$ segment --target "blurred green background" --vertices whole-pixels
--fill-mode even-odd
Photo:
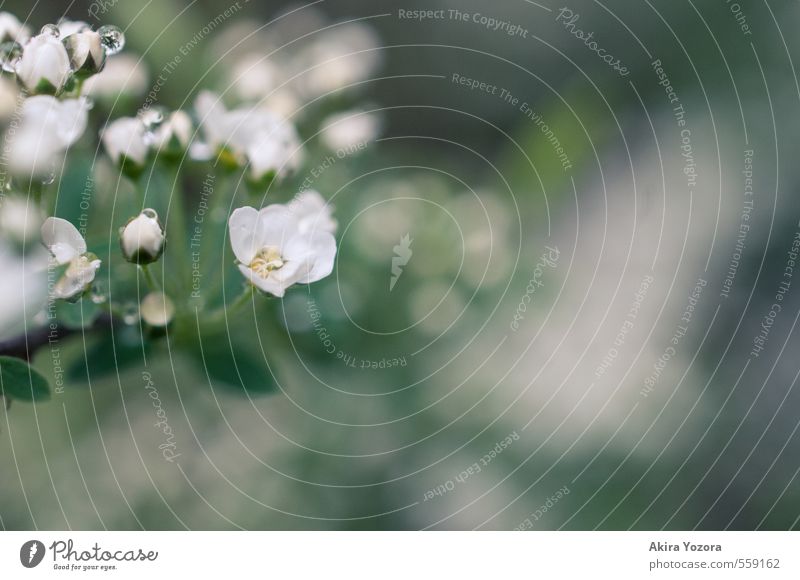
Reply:
[[[95,204],[127,202],[93,138],[106,119],[134,113],[170,62],[194,41],[188,56],[165,76],[156,101],[171,108],[189,108],[202,87],[225,93],[237,62],[254,53],[288,61],[323,28],[357,20],[376,31],[378,68],[344,103],[382,112],[382,138],[361,153],[337,160],[313,184],[337,208],[339,252],[333,276],[276,300],[259,302],[202,345],[203,358],[163,341],[145,357],[120,327],[112,344],[81,332],[60,342],[60,357],[75,364],[63,391],[36,406],[16,402],[0,421],[0,525],[6,529],[655,529],[796,528],[800,511],[797,429],[797,288],[790,289],[761,356],[748,355],[787,266],[787,251],[798,228],[796,149],[800,95],[795,69],[798,3],[739,3],[749,34],[726,2],[595,2],[576,0],[565,6],[580,18],[572,22],[628,66],[623,77],[566,28],[554,2],[365,2],[328,0],[309,6],[279,2],[107,2],[62,4],[7,2],[2,6],[37,27],[62,17],[120,26],[145,71],[141,94],[95,105],[95,122],[59,184],[59,215],[70,216],[88,174],[96,179]],[[720,295],[740,230],[746,150],[754,151],[755,210],[730,297]],[[284,202],[328,155],[313,141],[313,122],[296,119],[309,144],[306,163],[294,180],[266,196]],[[659,59],[685,110],[687,125],[681,128],[652,64]],[[407,234],[414,252],[394,288],[389,287],[394,249]],[[153,408],[153,388],[174,434],[175,461],[164,459],[165,437]],[[208,268],[238,285],[228,247]],[[446,17],[419,22],[399,16],[398,10],[445,10]],[[687,181],[683,128],[689,128],[697,182]],[[181,183],[187,200],[199,194],[204,175],[189,173]],[[504,89],[510,98],[452,81],[454,74]],[[522,27],[524,35],[489,29],[475,14]],[[34,365],[55,380],[52,350],[41,350]],[[682,319],[699,278],[706,283],[688,324]],[[651,392],[642,390],[669,346],[674,347]],[[168,187],[157,175],[147,188],[156,205]],[[207,35],[196,35],[232,6],[238,7]],[[558,261],[536,269],[547,248],[558,248]],[[465,21],[449,17],[451,8],[473,15]],[[91,224],[101,236],[109,223]]]

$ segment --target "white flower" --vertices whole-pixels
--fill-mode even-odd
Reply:
[[[58,22],[57,26],[60,38],[64,39],[76,33],[82,32],[92,27],[89,24],[83,21],[75,21],[66,19],[62,19]]]
[[[362,23],[349,23],[331,28],[320,34],[315,42],[308,46],[301,58],[307,64],[303,78],[307,96],[311,98],[354,85],[369,78],[380,64],[381,60],[380,52],[376,48],[380,46],[378,38],[370,27]]]
[[[257,108],[241,108],[228,111],[217,95],[204,90],[197,98],[195,106],[206,142],[214,152],[228,155],[235,164],[242,165],[246,162],[251,163],[251,178],[258,181],[270,174],[281,177],[295,170],[302,157],[300,143],[293,125],[281,119],[269,111]]]
[[[188,148],[191,140],[193,129],[191,117],[184,111],[179,110],[171,113],[167,119],[159,126],[153,134],[151,145],[160,150],[165,150],[169,152],[182,152]]]
[[[47,293],[47,257],[45,252],[40,249],[19,254],[8,244],[0,239],[0,270],[3,274],[0,278],[0,340],[6,340],[22,333],[31,325],[33,317],[41,311],[45,304]]]
[[[141,96],[147,91],[149,82],[149,74],[145,65],[139,56],[125,53],[116,55],[113,59],[108,59],[105,66],[101,72],[89,78],[85,83],[83,88],[84,94],[107,99],[115,99],[120,95]]]
[[[35,203],[27,198],[19,196],[0,197],[0,231],[18,243],[23,244],[32,240],[38,238],[43,220],[42,212]]]
[[[247,149],[247,156],[250,166],[250,177],[256,182],[268,177],[280,179],[297,171],[302,161],[303,155],[299,138],[293,126],[287,123],[278,123],[270,130],[262,132],[255,137]]]
[[[262,291],[282,298],[286,289],[296,283],[308,284],[319,280],[332,273],[336,251],[336,241],[331,233],[320,231],[300,232],[298,219],[286,205],[273,204],[260,210],[249,207],[238,208],[232,214],[229,221],[231,245],[238,262],[239,269],[248,281]]]
[[[140,215],[130,220],[120,231],[120,238],[123,255],[128,261],[140,264],[146,264],[156,261],[160,256],[165,246],[165,235],[157,214],[154,210],[148,208],[142,211]]]
[[[138,167],[144,166],[150,149],[147,140],[145,124],[138,118],[124,117],[111,122],[102,132],[101,137],[107,153],[115,164],[122,165],[127,161]]]
[[[337,227],[337,221],[332,217],[333,208],[316,190],[307,190],[297,195],[290,203],[288,207],[298,221],[298,228],[301,233],[305,234],[312,231],[320,231],[335,234]]]
[[[10,148],[9,155],[9,163],[13,172],[18,175],[37,176],[54,171],[58,163],[62,161],[64,152],[79,139],[85,130],[88,119],[88,104],[85,98],[60,100],[48,95],[37,95],[26,99],[22,104],[20,125],[18,131],[7,136]]]
[[[78,230],[69,221],[59,218],[51,217],[46,219],[41,229],[42,241],[52,255],[53,263],[60,266],[66,265],[67,267],[60,279],[56,282],[52,290],[52,296],[57,299],[71,300],[79,298],[91,286],[101,262],[95,255],[87,252],[86,242]]]
[[[84,77],[88,77],[101,71],[105,65],[106,53],[99,33],[88,28],[70,34],[64,38],[63,43],[67,50],[73,72]]]
[[[174,317],[175,311],[175,307],[170,298],[161,292],[151,292],[142,301],[140,307],[140,313],[143,320],[151,326],[158,327],[163,327],[168,325]]]
[[[22,55],[16,66],[17,77],[28,91],[32,93],[40,93],[57,94],[62,90],[71,73],[71,68],[69,56],[65,47],[59,38],[49,33],[43,33],[29,39],[23,49]]]
[[[5,42],[14,41],[20,43],[24,43],[30,36],[30,30],[20,22],[18,18],[12,14],[7,12],[0,12],[0,43]]]
[[[238,60],[231,70],[229,83],[232,90],[244,101],[257,101],[262,99],[276,87],[279,76],[279,69],[262,54],[257,53],[246,56]]]
[[[381,124],[380,119],[376,114],[359,111],[348,111],[329,116],[322,122],[321,139],[324,145],[332,150],[353,153],[364,147],[369,142],[374,140],[379,135]]]

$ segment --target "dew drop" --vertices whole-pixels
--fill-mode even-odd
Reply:
[[[60,35],[60,31],[57,25],[53,24],[46,24],[40,29],[40,34],[47,35],[51,36],[58,39]]]
[[[16,66],[20,59],[22,54],[22,47],[19,43],[12,41],[1,43],[0,46],[0,65],[5,72],[15,72]]]
[[[104,294],[98,292],[97,290],[93,290],[90,296],[92,302],[97,305],[104,304],[107,300],[107,296]]]
[[[105,48],[106,54],[110,56],[118,53],[124,48],[125,42],[124,34],[118,27],[111,25],[104,25],[97,30],[101,38],[101,42]]]

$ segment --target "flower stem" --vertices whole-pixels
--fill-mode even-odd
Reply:
[[[229,303],[217,309],[210,314],[207,319],[207,322],[212,325],[218,324],[227,318],[233,315],[244,305],[251,300],[254,294],[255,288],[253,285],[248,283],[237,297]]]
[[[140,269],[142,272],[146,282],[151,291],[156,292],[160,291],[161,289],[155,278],[147,265],[139,265]]]

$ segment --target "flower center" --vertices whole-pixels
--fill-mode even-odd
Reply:
[[[284,265],[279,249],[274,246],[266,246],[260,250],[250,263],[249,268],[258,275],[263,278],[267,278],[272,271],[279,269]]]

